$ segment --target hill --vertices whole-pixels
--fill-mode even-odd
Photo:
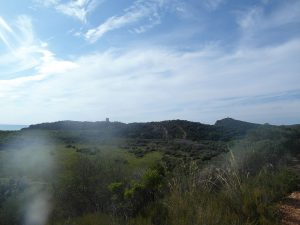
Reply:
[[[34,222],[29,224],[49,224],[58,225],[62,224],[129,225],[164,225],[207,224],[214,225],[277,224],[280,218],[278,214],[278,201],[295,189],[296,177],[287,167],[292,155],[299,154],[300,138],[300,126],[281,126],[261,125],[227,118],[218,121],[213,125],[183,120],[171,120],[156,122],[139,123],[62,121],[32,125],[20,131],[0,131],[0,220],[2,225],[23,224],[23,219],[36,214],[31,214],[38,206],[50,213],[42,220],[49,223]]]
[[[225,119],[218,120],[216,121],[215,126],[218,127],[223,128],[224,133],[225,133],[230,137],[242,137],[244,136],[251,130],[258,128],[263,125],[247,122],[233,119],[231,118],[223,118]]]
[[[105,137],[134,138],[151,139],[163,139],[167,140],[178,139],[186,139],[194,141],[209,140],[218,141],[216,140],[227,141],[235,138],[244,136],[250,130],[256,128],[261,125],[227,118],[226,119],[218,120],[215,125],[211,125],[183,120],[170,120],[158,122],[135,123],[107,122],[100,121],[96,122],[63,121],[60,121],[52,123],[45,123],[32,125],[24,130],[34,130],[67,131],[73,131],[89,133],[96,133],[98,136]]]

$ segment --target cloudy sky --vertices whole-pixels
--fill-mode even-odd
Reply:
[[[114,121],[132,122],[137,121],[154,121],[170,119],[184,119],[209,123],[227,116],[254,122],[281,124],[300,123],[300,0],[127,0],[32,0],[12,1],[0,0],[0,123],[25,124],[62,120],[80,120],[97,121],[109,117]]]

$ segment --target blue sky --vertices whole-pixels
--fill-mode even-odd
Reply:
[[[34,0],[8,1],[0,0],[0,123],[25,124],[62,120],[82,120],[97,121],[109,117],[114,121],[132,122],[137,121],[153,121],[171,119],[184,119],[209,123],[228,116],[254,122],[278,124],[300,123],[300,0],[243,0],[132,0]]]

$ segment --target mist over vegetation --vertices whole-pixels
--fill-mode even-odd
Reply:
[[[34,125],[20,131],[0,131],[0,225],[53,225],[57,224],[100,225],[130,224],[135,225],[170,225],[205,224],[209,225],[256,224],[280,224],[279,201],[297,185],[297,178],[287,167],[292,158],[299,153],[300,141],[300,126],[278,126],[254,124],[227,118],[210,125],[180,120],[126,124],[118,122],[84,122],[64,121]]]

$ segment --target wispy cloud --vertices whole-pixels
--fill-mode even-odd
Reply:
[[[0,27],[1,27],[7,31],[11,33],[12,33],[12,29],[11,28],[6,22],[3,18],[0,17]]]
[[[58,11],[69,16],[76,18],[83,22],[86,22],[87,20],[86,18],[88,14],[89,13],[95,9],[96,7],[101,1],[93,0],[74,0],[76,1],[72,1],[65,4],[57,4],[55,7]]]
[[[0,17],[0,40],[8,47],[10,47],[9,40],[8,41],[8,36],[13,33],[11,28],[6,22],[4,19]]]
[[[17,17],[16,21],[10,25],[2,18],[0,16],[0,39],[6,49],[0,56],[0,66],[1,68],[0,77],[8,79],[14,77],[26,77],[26,79],[31,79],[29,75],[33,72],[37,75],[47,76],[55,72],[62,72],[74,67],[76,66],[70,61],[57,59],[55,55],[48,48],[47,43],[40,41],[35,35],[30,17],[23,15]]]
[[[79,20],[84,23],[88,22],[87,21],[87,15],[91,12],[100,4],[106,0],[73,0],[66,3],[63,3],[59,0],[44,0],[46,1],[41,0],[37,0],[38,3],[43,5],[47,7],[52,7],[59,12],[68,16],[70,16]]]
[[[202,1],[205,7],[210,10],[215,10],[220,7],[224,2],[225,4],[225,0],[204,0]]]
[[[288,2],[284,2],[276,7],[270,12],[265,9],[266,5],[258,5],[250,8],[245,11],[241,11],[238,13],[237,22],[241,29],[243,34],[243,41],[246,41],[247,43],[256,39],[259,40],[267,36],[269,38],[268,33],[272,30],[274,35],[274,31],[278,31],[276,36],[286,35],[287,36],[294,36],[294,33],[284,33],[280,30],[286,26],[300,24],[300,1],[290,1]],[[273,37],[272,42],[277,37]]]
[[[42,5],[47,7],[55,5],[59,3],[61,1],[59,0],[34,0],[34,2],[35,2]]]
[[[34,121],[26,119],[28,115],[36,121],[69,119],[80,120],[99,120],[108,115],[114,119],[124,121],[160,120],[174,118],[188,119],[212,123],[215,119],[230,115],[243,119],[254,120],[264,120],[272,123],[288,115],[293,115],[296,108],[300,105],[300,100],[294,97],[289,98],[287,93],[299,90],[300,79],[298,75],[299,67],[297,60],[300,56],[300,39],[276,46],[257,49],[240,48],[232,53],[224,53],[219,46],[210,46],[191,52],[186,53],[170,49],[154,48],[143,48],[111,50],[101,53],[85,55],[73,61],[78,66],[70,72],[58,73],[46,80],[32,80],[22,86],[14,86],[18,79],[10,83],[6,82],[6,92],[0,87],[0,96],[6,93],[11,93],[0,98],[2,111],[9,114],[14,119],[30,123]],[[286,95],[278,100],[273,98],[280,95]],[[267,96],[263,100],[257,96]],[[22,115],[13,112],[23,111]],[[20,104],[10,104],[14,101]],[[279,106],[284,104],[284,110]],[[270,114],[275,115],[271,119]],[[295,122],[295,118],[289,118]]]
[[[94,42],[110,32],[125,28],[131,32],[142,33],[163,22],[166,15],[170,16],[164,26],[174,26],[173,32],[157,32],[133,43],[124,41],[124,47],[120,49],[114,46],[99,45],[101,50],[84,43],[84,49],[76,51],[79,55],[72,55],[72,61],[55,55],[48,43],[39,40],[33,29],[30,17],[21,15],[14,21],[8,21],[0,17],[0,48],[5,50],[0,53],[0,117],[6,123],[32,123],[65,119],[82,120],[98,120],[108,116],[125,122],[179,118],[208,122],[227,116],[253,121],[274,123],[279,121],[296,122],[300,120],[299,112],[300,102],[300,79],[299,72],[300,44],[298,24],[300,23],[299,1],[278,2],[274,3],[269,0],[268,7],[262,2],[238,14],[236,24],[231,24],[233,15],[228,12],[214,13],[203,12],[218,9],[224,1],[139,0],[135,0],[132,6],[117,14],[112,11],[107,12],[110,16],[99,25],[83,34],[87,41]],[[87,7],[87,1],[73,1],[45,0],[44,4],[60,12],[58,6],[64,6],[71,10],[66,14],[84,22],[92,8]],[[180,17],[176,12],[201,17],[202,12],[209,17],[205,20],[191,20],[184,16]],[[230,25],[229,30],[215,34],[223,17],[225,25]],[[60,49],[60,54],[65,55],[71,54],[67,49]],[[65,42],[74,40],[57,38],[53,41]],[[268,44],[255,44],[263,37]],[[76,14],[74,9],[84,9],[82,14]],[[179,25],[170,22],[171,18],[180,21]],[[212,36],[219,38],[209,45]],[[225,40],[229,40],[227,46],[220,46]],[[276,41],[281,34],[288,37]],[[207,21],[207,25],[203,27],[203,21]],[[206,1],[208,8],[203,7]],[[230,36],[230,40],[223,36]]]
[[[39,61],[38,57],[36,57],[40,49],[39,43],[33,41],[33,34],[30,17],[25,16],[19,16],[14,23],[14,29],[2,18],[0,19],[5,26],[0,27],[0,35],[2,42],[7,49],[1,55],[0,63],[2,70],[1,69],[2,76],[6,75],[8,76],[16,72],[33,68],[34,66],[38,65]]]
[[[133,29],[135,32],[140,33],[144,32],[149,29],[160,23],[160,11],[167,1],[161,0],[149,0],[151,1],[138,0],[130,7],[124,10],[124,14],[120,16],[113,16],[109,18],[104,22],[97,27],[89,30],[84,35],[87,40],[92,43],[95,42],[108,32],[124,27],[135,24],[140,21],[144,19],[146,20],[144,25],[137,25],[137,27]]]
[[[262,19],[263,13],[263,8],[261,7],[252,7],[254,8],[250,8],[245,14],[245,12],[241,12],[241,16],[240,17],[237,21],[238,24],[241,28],[246,30],[250,28],[256,27],[260,24],[258,22]]]

